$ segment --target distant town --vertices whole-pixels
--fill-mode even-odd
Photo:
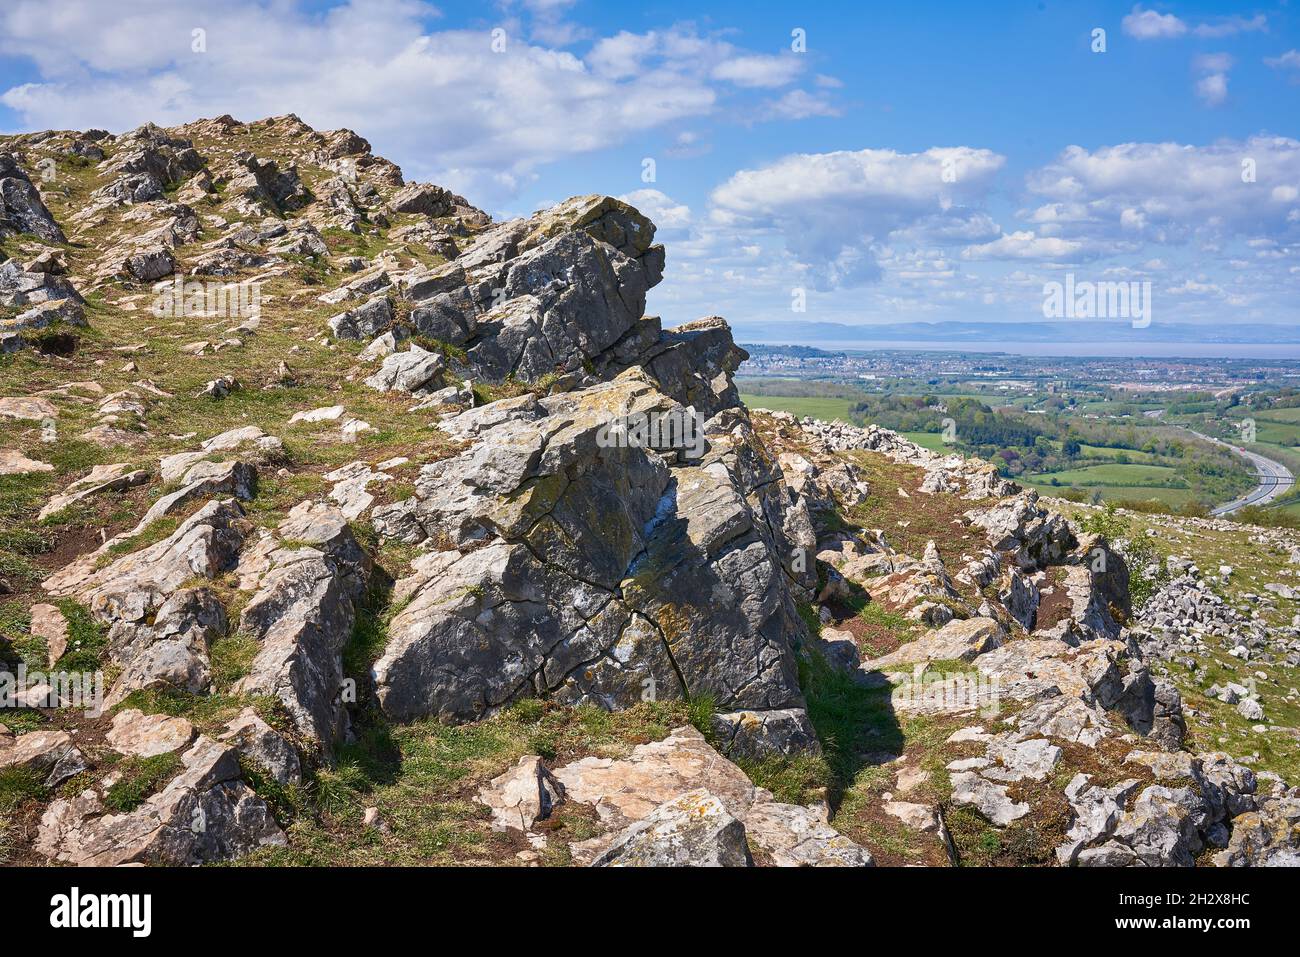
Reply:
[[[832,351],[806,346],[745,345],[751,357],[740,367],[737,380],[748,405],[864,425],[873,423],[900,431],[915,442],[939,451],[976,455],[997,463],[1004,474],[1028,486],[1066,497],[1195,514],[1223,514],[1249,508],[1300,518],[1293,477],[1300,469],[1300,360],[1021,356],[1007,353],[914,351],[902,349]]]

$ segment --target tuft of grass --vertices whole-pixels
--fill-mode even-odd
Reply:
[[[171,535],[181,523],[181,518],[173,515],[157,519],[144,528],[139,534],[118,540],[108,546],[101,561],[105,564],[109,564],[113,558],[141,550],[157,543]]]
[[[100,667],[107,644],[107,635],[104,626],[93,617],[88,609],[73,599],[65,597],[56,603],[68,624],[68,649],[56,664],[59,669],[65,671],[93,672]]]
[[[108,788],[104,796],[104,804],[113,811],[128,812],[140,806],[150,796],[158,791],[180,770],[182,763],[178,752],[170,752],[145,758],[127,757],[114,766],[114,772],[120,776],[116,782]]]
[[[705,737],[711,743],[715,743],[716,733],[713,724],[713,719],[717,710],[714,697],[707,693],[692,697],[687,704],[687,714],[689,723]]]
[[[209,654],[212,670],[214,688],[219,692],[226,692],[238,681],[249,673],[261,645],[255,638],[244,634],[235,634],[222,637],[213,642]]]
[[[11,813],[27,801],[40,799],[45,795],[46,789],[43,783],[43,774],[26,768],[12,767],[0,770],[0,812],[7,814]]]

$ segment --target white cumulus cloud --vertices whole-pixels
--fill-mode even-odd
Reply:
[[[791,155],[758,169],[739,171],[712,192],[710,218],[713,228],[778,237],[794,260],[806,269],[817,287],[825,289],[855,286],[879,280],[884,245],[894,233],[913,242],[963,242],[971,235],[987,235],[990,224],[969,206],[983,200],[1005,158],[988,150],[965,147],[934,148],[918,153],[900,153],[886,149]]]

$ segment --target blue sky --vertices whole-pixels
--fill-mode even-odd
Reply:
[[[670,323],[716,312],[742,329],[748,321],[789,319],[865,323],[947,320],[1040,321],[1043,283],[1073,272],[1080,281],[1150,281],[1155,322],[1296,324],[1300,309],[1300,12],[1283,2],[1261,5],[1052,2],[867,4],[685,3],[608,4],[585,0],[513,0],[495,5],[378,0],[296,3],[291,0],[125,0],[115,3],[6,0],[0,10],[0,129],[129,128],[147,120],[167,124],[228,112],[243,120],[293,111],[318,128],[353,127],[413,177],[450,185],[497,216],[519,215],[579,192],[626,195],[656,219],[669,252],[667,277],[650,302]],[[804,31],[806,50],[792,51],[793,30]],[[1093,52],[1095,29],[1105,30],[1105,52]],[[791,311],[800,289],[807,311]]]

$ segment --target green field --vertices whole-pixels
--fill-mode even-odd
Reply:
[[[1148,487],[1092,485],[1078,487],[1090,494],[1095,492],[1100,494],[1103,500],[1116,501],[1144,501],[1154,499],[1175,507],[1197,498],[1191,490]],[[1059,495],[1066,486],[1055,486],[1023,477],[1015,479],[1022,485],[1034,488],[1044,495]]]
[[[1258,441],[1290,446],[1300,438],[1300,426],[1295,423],[1277,421],[1259,416],[1256,420],[1256,436]]]
[[[1158,457],[1150,453],[1139,450],[1127,449],[1121,449],[1083,444],[1081,447],[1083,456],[1091,458],[1101,458],[1114,460],[1122,453],[1134,464],[1150,464],[1158,461]]]
[[[1300,475],[1300,448],[1279,445],[1266,441],[1260,441],[1251,449],[1258,453],[1276,460],[1289,468],[1295,475]]]
[[[1117,415],[1123,411],[1132,409],[1142,411],[1149,411],[1162,408],[1160,404],[1150,403],[1123,402],[1111,400],[1098,400],[1080,403],[1076,408],[1076,412],[1106,415]]]
[[[920,432],[901,432],[901,436],[919,446],[940,453],[948,453],[956,451],[952,446],[944,443],[940,433]]]
[[[806,416],[826,421],[837,420],[852,424],[848,413],[854,404],[849,399],[806,397],[791,397],[764,395],[752,395],[743,393],[739,396],[747,407],[787,412],[802,417]]]
[[[1050,484],[1054,477],[1061,486],[1148,486],[1162,483],[1177,476],[1176,470],[1170,467],[1138,464],[1107,464],[1052,473],[1041,473],[1025,478],[1029,480]]]
[[[1300,517],[1300,501],[1282,506],[1278,506],[1278,510],[1297,517]]]

